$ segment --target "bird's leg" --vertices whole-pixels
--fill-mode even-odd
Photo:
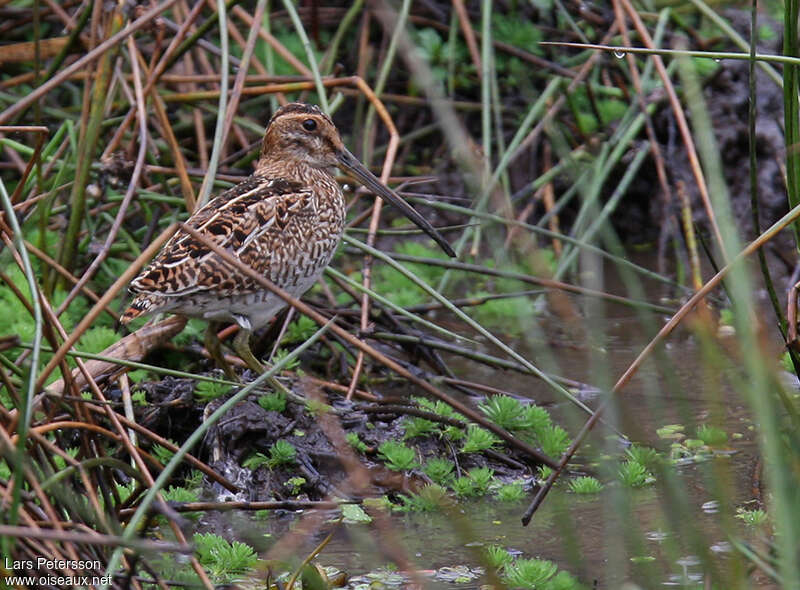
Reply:
[[[229,379],[238,380],[234,370],[224,357],[221,346],[221,343],[217,335],[219,324],[215,322],[210,322],[205,332],[204,343],[206,349],[217,367],[221,368]]]
[[[233,342],[234,349],[239,356],[247,365],[250,369],[260,374],[265,371],[264,366],[255,358],[250,345],[250,340],[252,332],[249,325],[245,327],[240,324],[240,328]]]

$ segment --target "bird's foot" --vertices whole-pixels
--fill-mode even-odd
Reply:
[[[239,331],[235,337],[233,343],[234,349],[238,355],[247,365],[250,369],[259,374],[265,373],[265,368],[263,364],[257,360],[253,353],[250,345],[251,331],[240,327]]]

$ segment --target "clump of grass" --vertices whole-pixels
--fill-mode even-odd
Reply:
[[[413,469],[418,466],[415,450],[397,441],[389,440],[381,443],[378,449],[381,457],[385,462],[387,468],[397,471],[404,471]]]
[[[225,383],[214,381],[200,381],[195,384],[194,395],[201,403],[207,403],[222,396],[227,394],[231,390],[231,386]]]
[[[466,435],[461,451],[467,453],[478,452],[493,448],[500,443],[500,439],[495,435],[489,431],[474,424],[470,424],[466,431]]]
[[[569,482],[569,487],[572,492],[578,494],[595,494],[603,490],[603,485],[600,481],[593,477],[587,476],[583,476],[574,479]]]
[[[423,468],[424,473],[434,482],[440,485],[445,485],[451,478],[455,466],[453,462],[447,459],[441,458],[432,458],[427,461]]]
[[[286,396],[284,392],[280,391],[274,391],[274,392],[260,396],[258,399],[258,404],[264,409],[268,411],[273,411],[281,413],[286,409]]]
[[[623,485],[630,487],[642,487],[654,481],[653,477],[642,464],[632,460],[628,460],[621,465],[618,471],[619,478]]]

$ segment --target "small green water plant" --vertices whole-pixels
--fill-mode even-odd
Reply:
[[[456,419],[463,418],[460,414],[454,410],[451,406],[440,400],[433,400],[421,397],[417,397],[413,399],[419,406],[419,407],[429,411],[445,418]]]
[[[229,542],[218,535],[211,533],[195,534],[193,538],[196,549],[196,555],[199,561],[207,571],[216,584],[228,584],[249,572],[256,565],[258,558],[253,548],[246,544],[237,541]]]
[[[476,489],[480,495],[486,494],[491,483],[492,483],[494,476],[494,470],[487,467],[471,468],[467,473],[468,477],[473,480]]]
[[[448,440],[453,442],[462,440],[466,436],[464,430],[458,426],[450,425],[442,431],[442,436]]]
[[[477,306],[467,309],[470,316],[483,325],[502,331],[513,336],[517,336],[525,330],[526,322],[520,318],[534,318],[537,314],[535,305],[529,296],[510,297],[489,299]],[[478,299],[492,295],[489,291],[480,290],[468,293],[470,297]]]
[[[303,477],[297,476],[288,479],[285,483],[285,485],[289,490],[292,495],[297,495],[300,491],[303,485],[307,484],[307,480]]]
[[[500,439],[491,432],[474,424],[470,424],[467,429],[465,439],[461,451],[465,453],[469,453],[478,452],[493,448],[500,443]]]
[[[553,471],[551,467],[544,465],[538,466],[537,475],[537,480],[541,482],[545,481],[549,478]]]
[[[155,444],[152,449],[152,453],[157,460],[163,465],[166,465],[171,459],[174,455],[174,451],[170,450],[170,449],[159,444]],[[170,443],[180,446],[170,439],[168,439]]]
[[[661,427],[656,430],[656,434],[661,438],[667,439],[678,440],[685,438],[684,429],[686,428],[681,424],[669,424]]]
[[[653,477],[642,464],[632,460],[628,460],[621,464],[618,472],[618,476],[622,484],[629,487],[642,487],[654,481]]]
[[[525,497],[525,491],[522,483],[516,482],[501,485],[497,490],[495,494],[497,499],[502,502],[510,503],[519,501]]]
[[[547,456],[556,458],[559,457],[566,451],[570,444],[570,439],[568,434],[564,429],[557,425],[551,424],[537,433],[537,435],[541,449]]]
[[[181,486],[171,486],[167,489],[162,491],[163,498],[168,502],[183,503],[190,503],[199,501],[199,490]],[[193,512],[183,512],[183,516],[192,520],[199,520],[203,515],[204,511],[195,511]],[[163,526],[168,524],[166,518],[159,515],[156,520]]]
[[[750,527],[759,527],[765,525],[768,521],[768,513],[762,509],[754,509],[750,510],[742,508],[738,508],[735,516]]]
[[[143,390],[137,390],[132,393],[131,398],[133,403],[139,406],[147,406],[148,402],[146,398],[146,392]]]
[[[66,468],[67,464],[65,458],[55,453],[52,457],[55,466],[57,470],[61,470]],[[70,458],[75,459],[80,451],[80,447],[72,447],[64,449],[65,452]]]
[[[661,457],[657,451],[650,447],[646,447],[635,444],[629,447],[625,452],[626,456],[631,460],[639,463],[647,469],[651,469],[661,461]]]
[[[453,479],[450,483],[450,487],[458,498],[466,498],[475,497],[479,495],[472,479],[465,475]]]
[[[485,553],[487,564],[495,569],[499,570],[512,562],[514,558],[508,550],[498,545],[491,545],[485,548]]]
[[[177,502],[182,503],[197,502],[199,498],[199,495],[197,491],[181,486],[169,486],[167,490],[162,490],[162,494],[164,499],[169,502]]]
[[[116,491],[121,503],[126,502],[131,496],[136,489],[137,485],[137,480],[132,480],[125,484],[116,483],[115,486]],[[0,462],[0,478],[5,478],[8,476],[3,473],[2,465],[5,464]]]
[[[583,476],[570,480],[569,485],[570,491],[577,494],[595,494],[601,492],[603,488],[603,485],[600,481],[593,477],[587,476]]]
[[[402,506],[397,508],[402,511],[417,511],[428,512],[438,510],[451,502],[446,490],[441,486],[437,484],[430,484],[421,488],[418,493],[412,494],[408,496],[401,496]]]
[[[402,443],[391,440],[387,440],[380,444],[378,450],[381,457],[385,462],[387,468],[397,471],[404,471],[413,469],[417,467],[416,454],[415,450]]]
[[[282,360],[289,355],[289,351],[284,348],[279,348],[275,353],[272,358],[272,362],[276,364]],[[292,371],[300,367],[300,360],[296,358],[287,363],[283,368],[283,371]]]
[[[104,350],[118,341],[120,337],[114,330],[108,327],[101,326],[89,330],[80,338],[77,345],[77,349],[81,351],[98,353]]]
[[[318,328],[316,322],[310,318],[304,315],[302,315],[288,325],[288,326],[282,342],[287,344],[291,344],[306,341],[311,337]]]
[[[216,381],[200,381],[196,383],[194,391],[194,397],[199,401],[203,403],[207,403],[222,396],[227,394],[231,390],[231,386],[225,383]]]
[[[728,435],[723,429],[706,424],[702,424],[697,428],[696,437],[701,440],[706,445],[710,447],[718,447],[726,445],[728,441]]]
[[[420,417],[410,416],[404,417],[402,425],[404,429],[404,440],[412,439],[416,437],[428,435],[439,431],[439,427],[437,423]]]
[[[366,452],[368,448],[366,444],[362,441],[360,439],[358,434],[354,432],[346,433],[346,442],[355,450],[362,453]]]
[[[486,494],[494,473],[493,470],[484,467],[471,469],[466,475],[456,478],[451,481],[450,486],[458,497],[464,498],[473,497],[478,497]]]
[[[280,391],[275,391],[268,394],[263,395],[258,398],[258,404],[264,409],[268,411],[273,411],[281,413],[286,409],[286,396],[284,392]]]
[[[283,465],[294,463],[297,455],[297,450],[292,444],[285,440],[279,439],[269,448],[269,458],[267,464],[270,469]]]
[[[552,425],[552,420],[548,411],[543,407],[532,404],[528,404],[524,406],[520,421],[519,429],[532,432],[537,435],[547,429]]]
[[[241,465],[246,468],[254,471],[263,465],[267,465],[269,458],[265,454],[260,452],[256,452],[247,458]]]
[[[557,565],[551,561],[539,559],[526,559],[520,558],[506,565],[503,572],[505,580],[511,587],[519,588],[540,589],[551,578],[555,575],[558,569]]]
[[[294,463],[296,458],[297,450],[291,443],[282,439],[278,439],[269,449],[269,456],[259,452],[255,453],[242,463],[243,467],[254,470],[264,465],[271,470],[280,466]]]
[[[479,405],[478,409],[484,413],[490,420],[499,426],[508,430],[515,430],[520,428],[524,411],[524,406],[520,401],[512,397],[505,395],[495,395],[490,397]]]
[[[443,458],[431,458],[424,464],[423,469],[424,473],[434,482],[440,485],[444,485],[451,479],[455,464],[450,460]]]

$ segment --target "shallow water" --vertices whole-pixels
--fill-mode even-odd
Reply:
[[[736,389],[734,371],[709,365],[695,336],[684,330],[672,335],[658,361],[646,364],[620,395],[606,419],[634,441],[667,452],[671,441],[658,436],[657,429],[668,424],[682,424],[691,437],[699,424],[710,423],[727,431],[730,443],[719,455],[702,462],[691,461],[676,467],[673,487],[686,508],[676,513],[663,484],[630,491],[612,483],[600,495],[582,496],[567,492],[564,482],[553,490],[527,528],[519,522],[528,500],[510,505],[487,499],[460,504],[455,513],[415,513],[394,515],[390,532],[365,525],[342,525],[315,562],[340,568],[355,576],[388,564],[387,547],[402,547],[406,558],[417,568],[427,588],[478,588],[487,581],[483,576],[457,584],[435,577],[438,569],[464,566],[472,571],[482,566],[480,550],[487,545],[499,545],[521,555],[551,560],[579,578],[587,587],[618,588],[628,581],[642,587],[702,587],[702,553],[721,571],[742,566],[743,559],[730,548],[726,527],[746,538],[753,535],[732,516],[736,508],[753,498],[757,456],[748,408]],[[591,333],[592,338],[565,329],[562,320],[539,318],[527,341],[507,342],[551,372],[606,390],[622,374],[666,316],[651,313],[641,314],[615,303],[603,310],[602,319],[587,321],[576,329]],[[574,434],[587,417],[538,379],[509,371],[497,371],[453,358],[447,359],[459,377],[489,384],[547,405],[559,422]],[[614,461],[598,461],[603,456],[619,457],[625,446],[609,425],[599,425],[580,452],[570,473],[591,473],[605,483],[613,480]],[[581,401],[594,408],[605,395],[590,388]],[[287,523],[273,521],[268,525],[275,539],[280,539]],[[296,552],[305,556],[322,538],[318,536]],[[551,357],[549,361],[538,343],[543,342]],[[750,587],[769,587],[754,580]],[[582,318],[596,310],[583,310]]]
[[[474,550],[475,546],[497,544],[524,556],[552,560],[575,575],[590,588],[596,580],[598,588],[615,588],[630,580],[645,588],[653,584],[698,588],[700,568],[688,542],[675,541],[658,486],[627,491],[627,497],[615,498],[613,485],[600,495],[582,496],[569,493],[561,484],[550,495],[527,528],[519,522],[527,503],[507,504],[484,500],[461,505],[462,526],[470,527],[468,535],[454,526],[452,515],[417,513],[398,516],[394,519],[402,544],[421,571],[463,565],[473,568],[481,563]],[[685,495],[690,522],[684,528],[686,533],[695,528],[702,532],[703,542],[723,569],[729,559],[742,559],[731,552],[727,537],[719,525],[720,505],[707,485],[711,471],[724,472],[728,478],[724,495],[729,514],[739,505],[751,499],[757,451],[750,431],[748,411],[732,392],[723,392],[721,399],[705,393],[697,351],[689,339],[666,352],[677,368],[673,376],[683,387],[678,393],[661,392],[658,400],[643,394],[639,385],[649,376],[659,378],[651,368],[625,390],[623,424],[635,421],[636,429],[619,428],[624,432],[638,431],[637,442],[664,450],[669,448],[669,441],[659,438],[655,431],[666,424],[685,423],[687,432],[712,417],[724,420],[721,425],[729,434],[738,433],[743,436],[729,442],[731,452],[700,463],[693,462],[677,467],[678,484]],[[386,557],[375,554],[373,539],[363,530],[356,532],[351,525],[348,534],[338,534],[320,557],[320,562],[340,567],[353,574],[386,564]],[[637,334],[628,320],[613,320],[619,337],[607,350],[621,373],[636,350],[624,345],[624,334]],[[609,452],[621,448],[615,437],[602,436],[603,426],[599,426],[597,435],[591,437],[591,446],[577,458],[577,469],[595,474],[603,481],[610,479],[591,464],[585,464],[609,438]],[[564,351],[558,357],[565,376],[588,380],[585,360],[580,352]],[[504,373],[503,388],[518,392],[542,390],[542,384]],[[630,558],[656,558],[647,568],[653,574],[647,575]],[[429,578],[426,587],[451,589],[455,585]],[[458,584],[458,588],[477,588],[486,581],[478,577],[473,583]],[[630,508],[630,514],[622,514],[618,501]],[[567,414],[565,404],[558,403],[555,410]],[[639,537],[626,545],[625,536]],[[543,392],[537,401],[548,398]],[[744,525],[737,527],[746,536]]]

